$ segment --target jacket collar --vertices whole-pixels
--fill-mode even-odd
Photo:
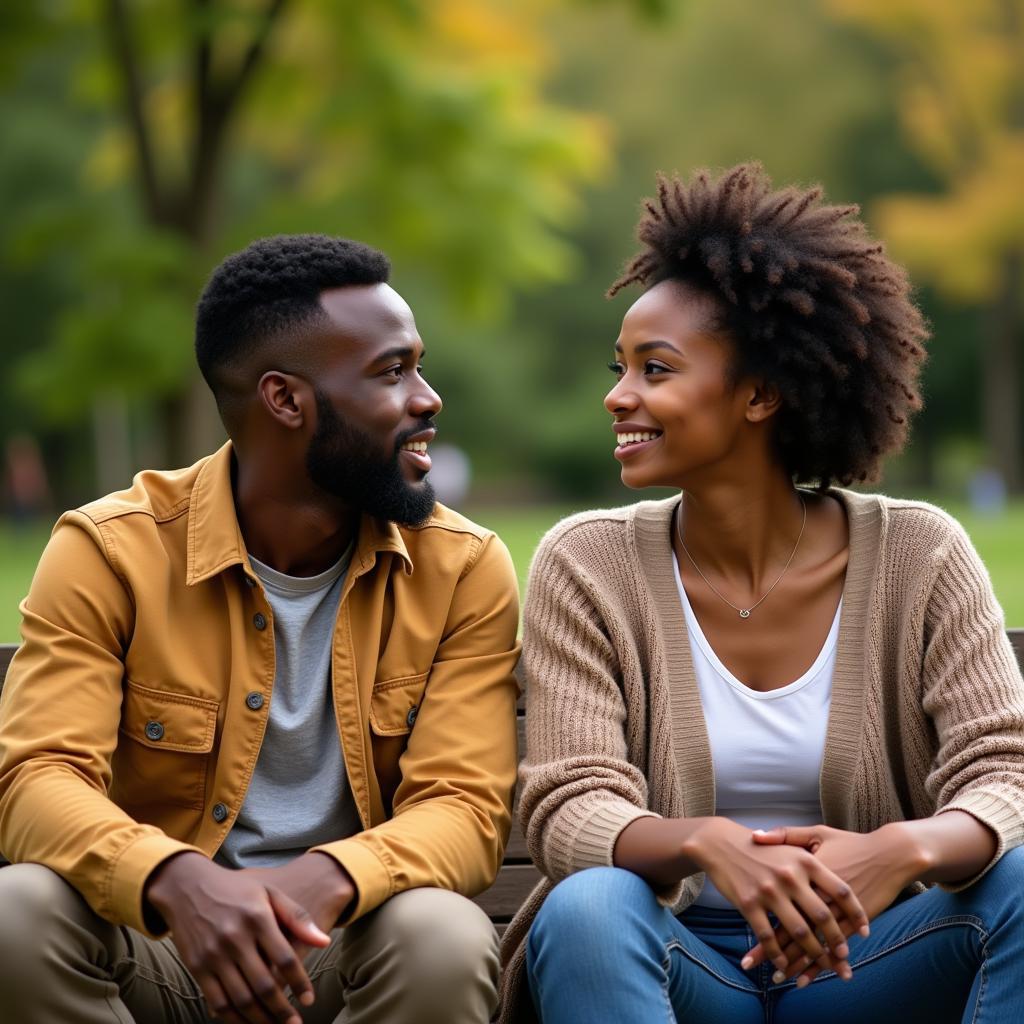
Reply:
[[[188,528],[186,582],[190,586],[205,581],[233,565],[248,566],[248,555],[235,510],[232,482],[233,446],[229,440],[217,452],[201,461],[191,493]],[[364,572],[372,566],[378,553],[391,552],[402,558],[407,575],[413,572],[413,564],[401,532],[394,523],[363,515],[360,521],[357,542],[352,564]]]

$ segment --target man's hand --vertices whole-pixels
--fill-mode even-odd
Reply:
[[[889,906],[904,887],[916,878],[924,866],[904,834],[889,825],[865,835],[820,825],[808,827],[783,827],[753,834],[757,845],[786,845],[803,847],[848,883],[860,900],[870,921]],[[802,956],[800,949],[785,930],[781,928],[776,931],[778,941],[787,955],[789,966],[776,974],[775,980],[779,981],[799,975],[798,984],[801,988],[832,964],[827,955],[818,959]],[[768,958],[759,942],[748,954],[753,966]],[[843,935],[850,938],[857,930],[850,921],[841,921]],[[866,927],[858,930],[865,936],[868,931]]]
[[[313,923],[325,932],[330,931],[355,898],[356,890],[353,881],[346,871],[329,855],[312,851],[301,856],[281,867],[244,869],[241,873],[255,879],[268,888],[283,894],[307,911]],[[300,959],[304,959],[311,947],[302,936],[295,936],[286,934]]]
[[[158,867],[148,882],[145,898],[167,923],[180,955],[202,991],[212,1014],[231,1024],[302,1024],[298,1013],[289,1003],[282,986],[287,985],[304,1007],[313,1003],[313,989],[294,946],[324,947],[331,941],[300,903],[250,871],[236,871],[218,866],[199,853],[187,852],[173,857]]]

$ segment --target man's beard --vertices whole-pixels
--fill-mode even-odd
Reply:
[[[435,503],[435,492],[427,479],[414,486],[407,481],[400,468],[398,448],[411,436],[429,427],[427,422],[398,437],[395,449],[390,459],[381,454],[378,440],[340,415],[323,392],[316,388],[318,425],[307,451],[306,464],[309,476],[317,486],[369,515],[405,526],[417,526],[429,518]]]

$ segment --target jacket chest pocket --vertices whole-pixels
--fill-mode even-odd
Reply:
[[[201,810],[205,804],[207,776],[214,742],[219,704],[215,701],[145,687],[129,681],[124,695],[119,741],[112,760],[112,799],[126,809],[158,804],[167,804]]]
[[[409,736],[417,719],[428,675],[422,674],[388,680],[375,684],[371,696],[369,717],[375,771],[386,813],[390,816],[395,792],[401,780],[399,760],[408,743]]]

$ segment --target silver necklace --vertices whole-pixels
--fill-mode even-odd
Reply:
[[[762,596],[748,608],[742,608],[733,604],[711,583],[702,571],[688,550],[683,539],[681,530],[682,512],[682,501],[680,503],[676,520],[676,532],[681,545],[684,552],[698,574],[716,596],[736,611],[741,619],[748,619],[753,611],[766,599],[779,583],[788,570],[794,558],[803,535],[807,516],[805,500],[801,496],[800,500],[802,508],[802,524],[793,550],[782,571],[774,582]]]

